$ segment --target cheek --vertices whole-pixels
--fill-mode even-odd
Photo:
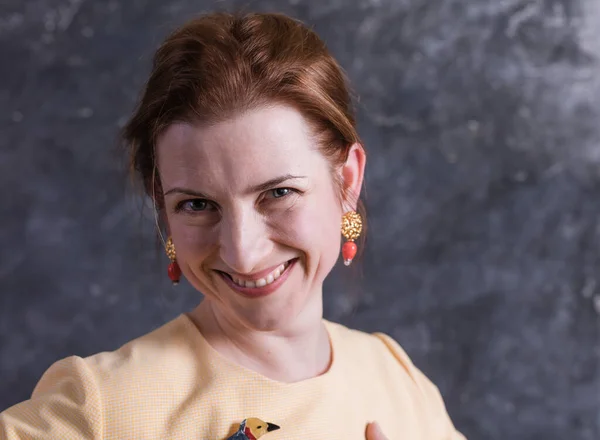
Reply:
[[[211,232],[205,227],[195,226],[179,221],[175,218],[170,221],[170,226],[171,232],[176,248],[178,259],[182,262],[188,262],[206,257],[214,246],[214,238],[215,234]]]
[[[337,205],[337,201],[332,197],[319,197],[296,210],[286,220],[282,229],[286,231],[287,244],[305,253],[309,270],[315,270],[316,265],[328,271],[332,268],[340,252],[341,240],[341,211]]]

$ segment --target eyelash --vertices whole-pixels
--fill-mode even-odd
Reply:
[[[209,205],[213,203],[208,200],[204,199],[187,199],[178,203],[175,208],[175,213],[183,212],[187,214],[193,215],[202,213],[207,211],[207,209],[199,210],[198,211],[190,210],[185,209],[185,205],[191,202],[203,202]],[[284,187],[279,187],[266,191],[266,193],[274,193],[275,191],[286,190],[290,191],[284,195],[277,197],[273,197],[272,201],[275,200],[284,199],[288,197],[292,194],[299,194],[302,192],[294,188]]]

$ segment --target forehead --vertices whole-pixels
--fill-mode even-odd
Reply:
[[[300,112],[290,107],[276,105],[251,110],[233,118],[211,125],[193,125],[185,123],[174,124],[159,138],[157,144],[158,164],[162,177],[173,184],[201,180],[204,185],[207,180],[215,181],[226,180],[228,185],[255,183],[286,173],[296,174],[301,172],[305,174],[310,170],[322,169],[325,161],[307,123]]]

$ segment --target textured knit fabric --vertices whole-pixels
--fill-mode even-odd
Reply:
[[[132,341],[113,352],[104,352],[85,358],[73,356],[58,361],[46,371],[35,388],[31,398],[0,413],[0,439],[29,439],[192,440],[197,439],[222,440],[233,434],[245,418],[254,417],[278,425],[281,429],[265,434],[261,440],[364,439],[368,421],[378,421],[389,440],[463,440],[463,436],[454,429],[437,388],[413,365],[406,354],[395,341],[383,334],[367,334],[325,321],[333,349],[333,359],[330,369],[321,376],[295,383],[277,382],[227,360],[209,345],[187,315],[183,314],[156,330]]]

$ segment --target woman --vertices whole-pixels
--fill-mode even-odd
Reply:
[[[399,345],[386,335],[361,333],[327,321],[322,318],[322,284],[342,252],[346,265],[353,259],[362,230],[359,199],[366,157],[356,130],[346,83],[339,67],[315,33],[287,16],[272,14],[210,14],[191,21],[167,38],[155,55],[153,69],[140,104],[124,131],[133,166],[155,204],[159,229],[166,232],[165,248],[171,261],[167,273],[176,284],[182,274],[205,298],[195,309],[116,350],[84,358],[73,356],[57,362],[46,371],[29,400],[0,413],[0,439],[57,439],[288,439],[464,439],[451,423],[437,388],[414,366]]]

